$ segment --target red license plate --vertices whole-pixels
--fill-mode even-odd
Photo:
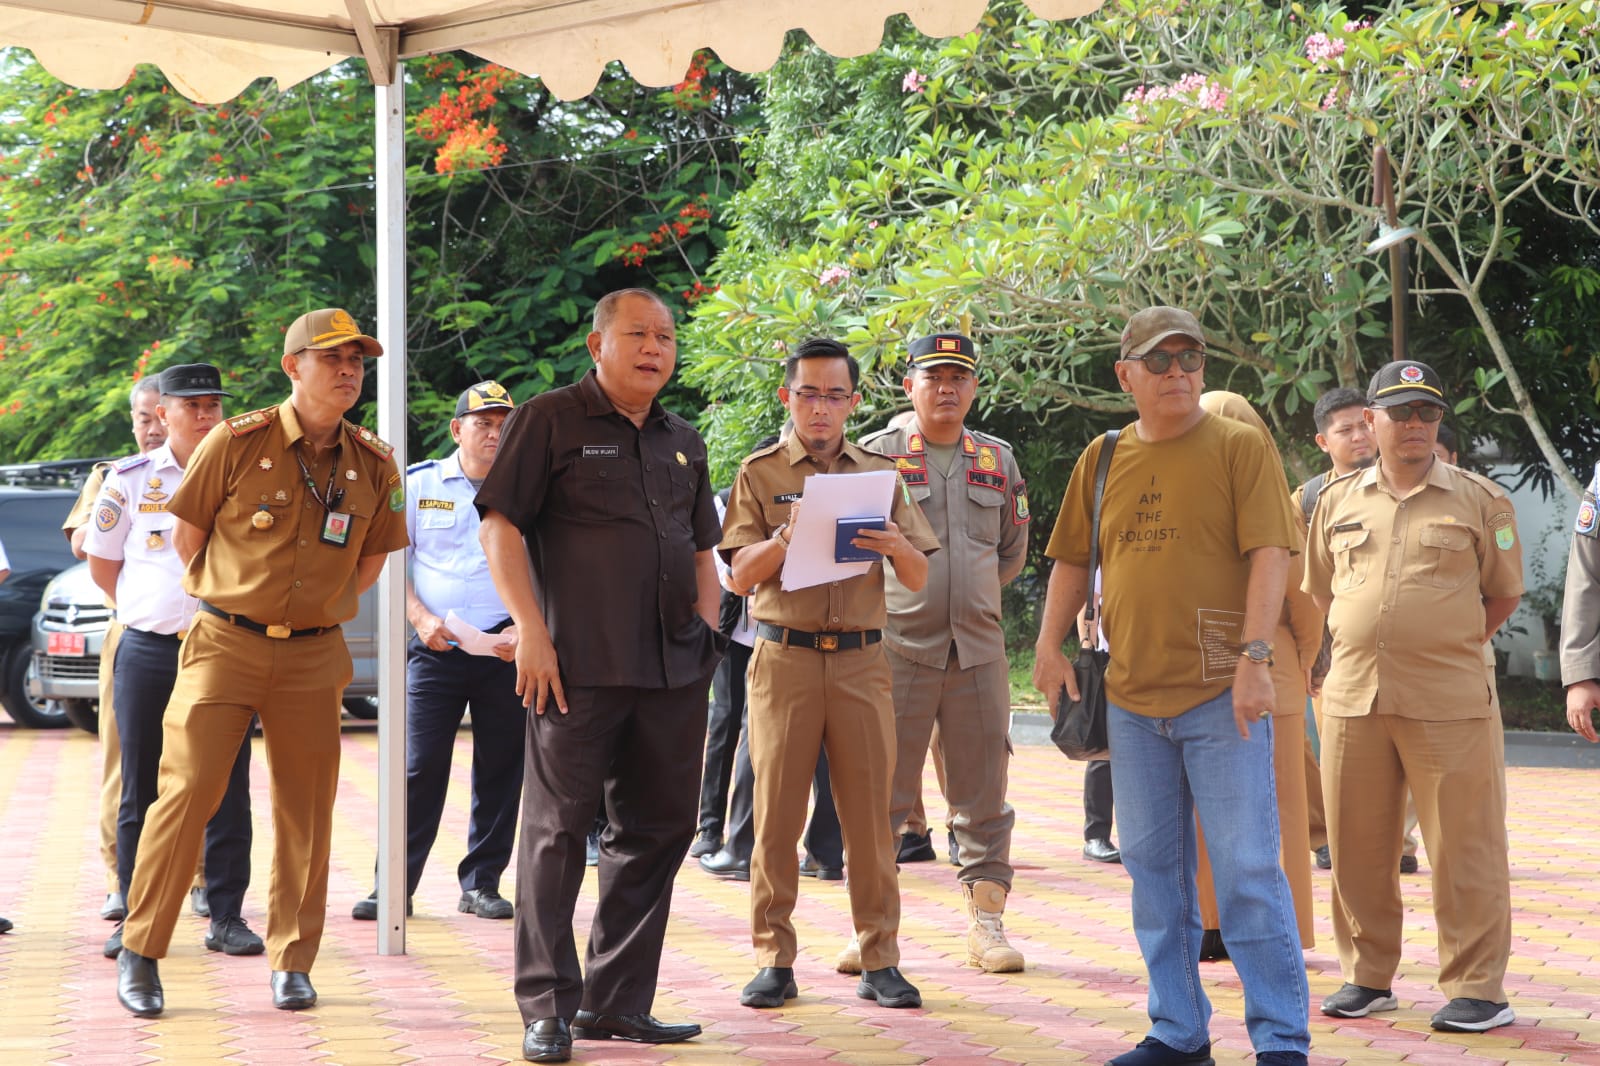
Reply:
[[[52,656],[81,657],[86,654],[86,638],[84,634],[55,632],[48,635],[48,654]]]

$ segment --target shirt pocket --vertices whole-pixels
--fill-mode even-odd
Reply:
[[[637,497],[639,493],[639,468],[637,462],[620,458],[584,458],[574,464],[570,488],[572,513],[576,517],[592,520],[598,517],[610,519],[626,517],[631,513],[628,498],[630,492]]]
[[[999,509],[1010,501],[1008,493],[983,486],[967,485],[967,499],[972,506],[971,521],[967,523],[966,535],[975,542],[987,546],[998,544],[1003,516]]]
[[[1474,538],[1470,530],[1455,524],[1430,524],[1423,527],[1418,535],[1421,548],[1420,561],[1423,579],[1433,587],[1446,590],[1458,588],[1476,570],[1477,558],[1473,548]]]
[[[1366,579],[1375,549],[1370,543],[1370,531],[1365,529],[1335,533],[1330,540],[1330,547],[1334,560],[1334,590],[1349,590],[1361,586]]]
[[[455,504],[453,508],[438,507],[418,508],[417,523],[418,528],[434,530],[449,529],[454,527],[458,521],[457,512],[463,505],[456,501],[449,501]]]

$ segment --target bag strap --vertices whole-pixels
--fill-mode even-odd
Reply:
[[[1113,453],[1120,431],[1113,429],[1104,434],[1104,444],[1099,454],[1094,477],[1091,535],[1091,543],[1088,566],[1089,584],[1084,622],[1094,622],[1097,614],[1093,587],[1094,577],[1099,565],[1099,541],[1103,494]]]
[[[1307,480],[1301,487],[1301,503],[1304,519],[1309,524],[1316,502],[1327,479],[1327,472],[1323,472]]]

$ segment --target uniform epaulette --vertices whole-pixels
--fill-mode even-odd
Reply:
[[[887,436],[893,433],[898,427],[891,426],[872,432],[861,438],[857,443],[862,446],[866,446],[879,439]]]
[[[1333,485],[1350,479],[1364,473],[1367,468],[1358,468],[1342,474],[1334,474],[1330,471],[1328,477],[1323,486],[1324,490]]]
[[[747,463],[755,459],[764,457],[777,451],[786,446],[786,440],[779,440],[763,448],[756,449],[748,454],[743,461]]]
[[[260,429],[271,424],[275,419],[278,408],[274,407],[254,411],[227,419],[226,424],[235,438]]]
[[[141,453],[125,457],[112,463],[112,469],[119,473],[130,471],[150,462],[148,453]]]
[[[980,439],[986,443],[996,444],[1005,448],[1009,451],[1015,451],[1008,441],[993,434],[977,430],[969,430],[974,437]]]
[[[1467,479],[1485,490],[1493,498],[1507,498],[1508,494],[1505,489],[1492,479],[1472,471],[1457,467],[1457,471]]]
[[[435,459],[427,459],[411,465],[407,467],[406,472],[408,475],[436,465],[439,460]]]
[[[365,427],[355,425],[347,421],[346,425],[356,440],[383,459],[388,459],[393,451],[393,446],[382,440]]]

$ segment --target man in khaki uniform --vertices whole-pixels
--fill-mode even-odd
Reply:
[[[1390,985],[1401,955],[1403,909],[1397,873],[1407,786],[1415,799],[1431,864],[1440,960],[1439,986],[1451,1000],[1430,1021],[1435,1029],[1475,1033],[1514,1021],[1502,984],[1511,944],[1502,725],[1483,661],[1483,646],[1514,609],[1524,589],[1513,505],[1496,483],[1438,460],[1433,452],[1438,423],[1448,406],[1437,374],[1423,363],[1399,360],[1380,368],[1369,386],[1367,420],[1377,435],[1379,464],[1330,483],[1313,511],[1303,586],[1328,613],[1333,642],[1332,668],[1323,686],[1322,770],[1333,864],[1333,924],[1345,985],[1321,1004],[1327,1016],[1358,1017],[1398,1006]]]
[[[889,807],[895,743],[890,668],[881,643],[886,617],[883,563],[848,579],[784,591],[780,581],[808,475],[894,470],[894,461],[851,444],[844,437],[845,420],[859,402],[859,367],[842,344],[825,338],[803,341],[787,360],[780,396],[795,426],[789,438],[745,458],[731,491],[719,550],[731,565],[735,592],[754,591],[750,609],[758,628],[747,681],[749,746],[754,774],[755,847],[751,867],[752,936],[759,972],[740,994],[742,1005],[777,1008],[797,994],[793,971],[798,945],[790,917],[797,896],[798,866],[796,850],[819,748],[826,749],[849,868],[848,887],[863,971],[856,993],[887,1007],[919,1007],[921,994],[898,971],[899,894]],[[927,580],[928,555],[940,545],[904,485],[898,483],[884,529],[861,529],[849,543],[887,558],[905,589],[919,590]]]
[[[165,1008],[156,961],[166,955],[206,822],[220,801],[234,757],[258,715],[267,745],[275,835],[266,936],[274,1006],[288,1011],[309,1008],[317,999],[308,974],[318,952],[324,922],[333,809],[339,769],[341,696],[353,672],[340,624],[356,616],[358,595],[376,581],[389,552],[406,547],[404,488],[388,444],[342,417],[359,400],[365,357],[381,355],[384,349],[343,310],[325,309],[303,315],[287,329],[281,366],[291,382],[291,397],[278,406],[231,418],[206,437],[190,459],[183,483],[171,499],[175,546],[188,565],[183,587],[202,602],[181,648],[179,672],[167,713],[158,798],[147,812],[118,962],[118,1000],[136,1016],[155,1016]]]
[[[944,748],[943,792],[950,807],[961,860],[959,881],[968,918],[968,962],[986,972],[1018,972],[1025,959],[1005,938],[1002,916],[1011,886],[1010,842],[1015,815],[1005,796],[1009,758],[1010,691],[1001,617],[1001,588],[1022,570],[1027,552],[1029,515],[1025,484],[1008,443],[965,426],[977,390],[975,346],[965,335],[945,333],[911,341],[910,368],[903,385],[915,412],[910,423],[865,437],[862,447],[890,456],[944,548],[930,559],[927,583],[919,590],[908,589],[895,574],[885,574],[889,617],[884,639],[893,673],[897,749],[890,814],[892,828],[905,822],[919,793],[925,756],[936,722]],[[840,969],[859,970],[859,957],[847,948]]]
[[[1567,719],[1571,728],[1591,743],[1600,742],[1593,720],[1593,711],[1600,706],[1600,501],[1600,463],[1597,463],[1577,512],[1567,566],[1561,625],[1561,672],[1566,691]]]

